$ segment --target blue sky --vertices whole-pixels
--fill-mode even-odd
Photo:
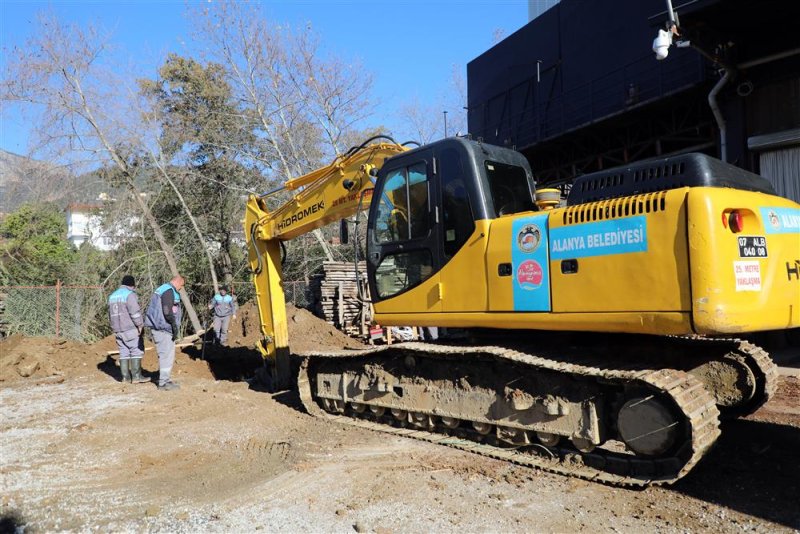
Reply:
[[[466,1],[414,0],[392,2],[349,0],[325,1],[320,0],[290,1],[260,2],[264,15],[276,22],[287,22],[295,26],[310,24],[319,34],[324,47],[345,58],[357,58],[374,77],[375,95],[382,103],[369,122],[399,129],[396,106],[416,96],[420,102],[434,104],[448,89],[454,64],[465,70],[467,63],[492,46],[495,34],[509,35],[527,23],[527,0]],[[189,37],[191,29],[184,16],[186,9],[200,6],[207,2],[163,1],[35,1],[3,0],[0,4],[0,45],[3,50],[22,44],[34,29],[35,13],[44,9],[52,9],[62,20],[83,24],[92,22],[112,31],[112,39],[121,53],[126,54],[144,69],[136,76],[153,76],[160,60],[168,51],[192,56],[194,44]],[[23,155],[27,152],[28,128],[18,111],[4,106],[0,118],[0,148]]]

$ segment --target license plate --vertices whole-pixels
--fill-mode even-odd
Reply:
[[[744,258],[767,258],[768,256],[766,238],[762,236],[738,236],[739,257]]]

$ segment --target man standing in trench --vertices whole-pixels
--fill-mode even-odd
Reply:
[[[120,287],[111,294],[108,300],[110,325],[115,337],[119,351],[119,364],[123,382],[142,383],[150,381],[142,375],[141,364],[144,351],[142,335],[143,327],[143,319],[137,296],[135,292],[135,278],[130,275],[124,275]]]
[[[153,294],[146,312],[145,325],[151,329],[151,335],[157,351],[159,362],[159,376],[158,389],[167,391],[180,388],[178,384],[172,381],[170,377],[175,358],[175,342],[179,337],[179,328],[181,321],[180,289],[184,287],[184,278],[176,275],[171,281],[160,286]]]
[[[215,335],[215,343],[224,346],[226,345],[228,330],[231,318],[235,319],[237,304],[235,298],[231,295],[227,294],[227,286],[221,286],[218,293],[214,295],[209,304],[209,308],[213,313],[213,328]]]

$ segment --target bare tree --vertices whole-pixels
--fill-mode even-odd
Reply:
[[[169,185],[190,223],[202,248],[208,262],[209,272],[212,278],[213,287],[216,294],[219,290],[219,285],[213,258],[207,245],[205,237],[198,224],[197,220],[181,192],[168,172],[168,166],[165,160],[163,149],[158,139],[155,139],[152,145],[147,147],[148,153],[153,166],[163,181]],[[146,114],[150,121],[154,121],[158,117],[156,112],[151,111]],[[157,129],[157,124],[152,124],[153,129]]]
[[[421,101],[419,96],[414,96],[400,106],[398,113],[401,123],[410,135],[414,136],[414,140],[424,144],[429,143],[443,136],[445,132],[444,125],[446,111],[447,129],[447,135],[464,135],[467,131],[467,119],[465,111],[467,104],[467,89],[462,66],[453,65],[448,86],[432,99],[432,103]]]
[[[299,176],[325,164],[347,148],[342,144],[352,130],[370,111],[369,95],[373,79],[356,63],[349,63],[331,55],[323,56],[316,36],[308,28],[297,32],[288,27],[268,23],[254,7],[241,3],[223,1],[201,12],[197,19],[201,39],[208,44],[212,57],[228,69],[231,82],[244,107],[250,111],[260,133],[259,139],[265,159],[275,161],[270,176],[279,181]],[[312,233],[329,261],[336,257],[320,229]]]
[[[299,113],[300,99],[290,88],[286,72],[287,56],[283,29],[270,26],[253,7],[230,2],[222,2],[213,9],[205,9],[198,21],[203,39],[209,40],[213,46],[212,56],[219,60],[229,71],[232,85],[236,88],[243,105],[251,110],[254,118],[262,134],[260,139],[267,159],[274,159],[280,170],[276,178],[290,179],[302,175],[310,162],[316,160],[316,147],[307,142],[309,127]],[[328,260],[332,261],[334,257],[321,231],[315,230],[313,234],[324,251]]]
[[[443,128],[443,117],[442,110],[439,106],[431,105],[426,105],[420,102],[419,97],[415,97],[399,108],[399,117],[409,131],[415,141],[425,144],[429,143],[442,136]]]
[[[496,27],[492,32],[492,36],[491,41],[492,45],[496,45],[505,39],[506,35],[506,30],[502,28]]]
[[[448,110],[448,129],[458,135],[465,135],[468,131],[468,121],[467,110],[468,102],[467,81],[465,75],[465,66],[453,64],[451,70],[451,75],[449,81],[449,87],[444,97],[443,102],[444,108]]]
[[[286,69],[292,87],[298,94],[306,111],[323,132],[329,148],[335,155],[339,155],[343,148],[341,144],[346,133],[353,130],[357,124],[371,114],[372,107],[369,97],[374,78],[357,62],[345,62],[341,58],[331,55],[324,56],[321,51],[318,37],[309,31],[290,34],[288,41],[288,58]]]
[[[85,30],[73,25],[63,25],[51,15],[40,15],[39,28],[24,48],[15,49],[2,79],[2,99],[37,106],[41,111],[39,135],[45,147],[62,153],[81,154],[95,165],[113,166],[120,181],[133,198],[156,239],[173,276],[180,274],[174,252],[166,238],[159,222],[150,209],[136,183],[135,156],[136,150],[130,148],[144,145],[138,130],[140,126],[131,108],[127,110],[118,105],[130,100],[121,93],[114,94],[112,89],[125,86],[120,83],[112,83],[111,71],[103,68],[104,55],[109,51],[108,38],[90,26]],[[200,331],[201,327],[197,314],[186,292],[181,290],[188,317],[195,331]]]

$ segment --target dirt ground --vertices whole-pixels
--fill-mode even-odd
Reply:
[[[337,532],[546,531],[788,531],[800,528],[800,379],[782,376],[778,397],[750,418],[726,422],[718,445],[688,476],[671,487],[625,490],[553,475],[422,442],[378,434],[311,418],[303,411],[295,393],[267,394],[246,381],[261,361],[251,347],[259,335],[255,310],[245,305],[232,329],[230,348],[209,351],[204,362],[194,347],[178,355],[174,376],[182,388],[173,392],[158,392],[153,384],[130,385],[118,382],[116,362],[105,353],[115,348],[111,338],[92,345],[14,336],[0,344],[0,533],[21,526],[27,531],[77,530],[198,532],[313,531]],[[359,345],[305,311],[292,309],[288,317],[294,351]],[[155,377],[158,363],[150,350],[143,363],[148,375]]]

